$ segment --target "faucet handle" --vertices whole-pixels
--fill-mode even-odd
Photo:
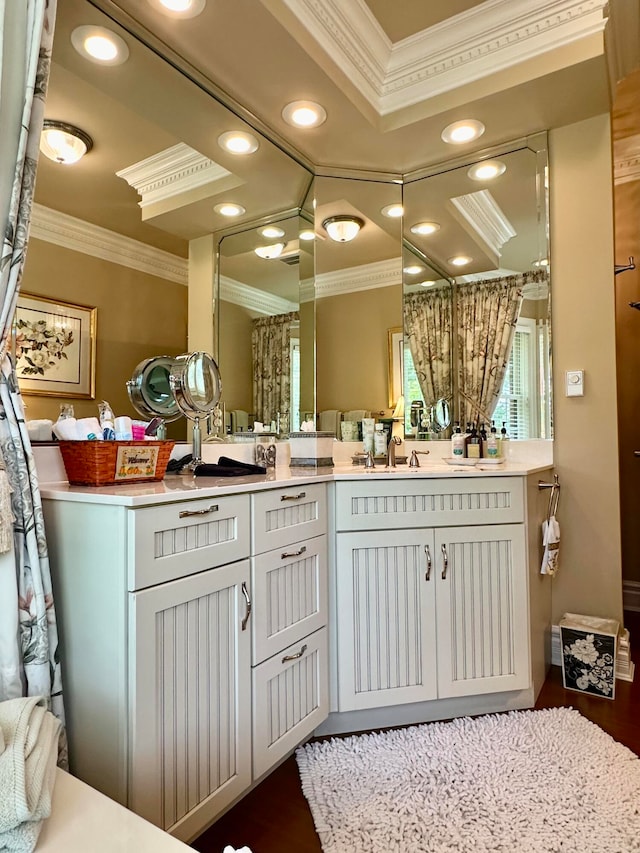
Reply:
[[[430,451],[429,450],[423,451],[419,451],[413,450],[410,457],[409,468],[415,469],[421,467],[418,459],[418,455],[428,455]]]
[[[372,450],[368,450],[363,452],[358,452],[354,454],[357,457],[364,457],[364,465],[365,469],[370,469],[375,468],[374,456]]]

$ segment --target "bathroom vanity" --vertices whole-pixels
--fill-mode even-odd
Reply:
[[[42,490],[62,648],[71,763],[74,774],[182,840],[191,840],[313,732],[340,731],[532,706],[549,662],[550,580],[539,576],[539,524],[546,505],[536,486],[542,467],[508,464],[492,471],[456,471],[436,462],[418,471],[337,467],[331,474],[280,468],[265,477],[215,479],[174,476],[157,483],[89,488],[49,482]]]

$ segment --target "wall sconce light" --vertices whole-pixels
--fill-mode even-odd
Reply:
[[[40,141],[40,149],[43,154],[56,162],[67,165],[75,163],[93,148],[93,142],[90,136],[75,126],[62,122],[50,120],[44,120]]]
[[[354,239],[365,224],[363,220],[355,216],[343,215],[338,215],[327,218],[323,221],[322,225],[331,239],[337,242],[347,242]]]

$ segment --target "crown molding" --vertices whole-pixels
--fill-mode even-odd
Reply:
[[[608,0],[518,0],[517,12],[514,16],[514,0],[486,0],[478,6],[395,43],[390,41],[363,0],[279,0],[323,52],[349,80],[380,117],[385,116],[590,36],[604,31],[607,18],[603,15]],[[271,0],[262,0],[277,15],[276,7]]]
[[[317,276],[315,282],[315,293],[316,299],[390,286],[402,283],[402,263],[400,257],[389,260],[357,266],[342,270],[338,270]]]
[[[220,181],[230,176],[231,172],[183,143],[173,146],[116,172],[117,176],[123,179],[138,192],[141,198],[139,205],[141,209],[200,187]]]
[[[269,316],[298,311],[298,304],[242,283],[229,277],[222,275],[220,281],[219,296],[221,300],[235,304],[254,312]]]
[[[640,180],[640,134],[614,142],[614,183],[617,185],[634,181]]]
[[[176,255],[150,246],[112,231],[77,218],[34,203],[32,209],[30,236],[66,248],[184,285],[188,285],[188,260]]]
[[[496,264],[501,255],[502,246],[517,233],[508,219],[488,190],[481,190],[472,193],[450,199],[449,204],[453,206],[456,219],[465,227],[465,222],[472,230],[472,236],[476,241],[480,240],[483,250],[487,250]]]

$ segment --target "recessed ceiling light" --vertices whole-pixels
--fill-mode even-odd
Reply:
[[[312,101],[307,101],[301,100],[292,102],[286,105],[282,111],[282,115],[285,121],[292,126],[304,128],[311,128],[319,126],[326,120],[327,116],[326,110],[319,104]]]
[[[311,241],[315,239],[315,235],[314,231],[309,229],[310,230],[304,230],[299,233],[299,239],[305,241]]]
[[[412,233],[420,235],[427,235],[432,234],[441,229],[439,223],[432,221],[424,221],[414,224],[410,229]]]
[[[75,126],[62,122],[44,119],[39,145],[41,152],[50,159],[60,164],[69,165],[76,163],[93,147],[93,142],[90,136]]]
[[[149,4],[157,10],[172,17],[187,18],[195,17],[202,12],[206,4],[206,0],[148,0]]]
[[[436,282],[433,280],[425,280],[419,283],[419,285],[423,287],[429,287],[434,286]]]
[[[276,238],[283,237],[285,233],[284,229],[276,226],[267,226],[262,228],[259,233],[266,238]]]
[[[247,154],[255,152],[259,146],[258,139],[250,133],[238,131],[229,131],[221,134],[218,138],[218,144],[223,148],[233,154]]]
[[[449,258],[447,262],[453,266],[463,266],[471,263],[471,258],[463,255],[459,255]]]
[[[258,256],[264,259],[274,259],[280,256],[285,246],[285,243],[280,242],[266,246],[257,247],[253,250]]]
[[[461,144],[473,141],[481,136],[485,130],[485,126],[479,121],[471,119],[455,122],[449,125],[442,131],[441,136],[442,140],[450,144]]]
[[[503,174],[506,170],[506,164],[499,160],[487,160],[475,164],[469,168],[467,173],[469,178],[478,181],[484,181],[491,180]]]
[[[387,205],[381,209],[382,214],[390,218],[400,218],[403,214],[403,208],[402,204],[396,203],[394,204]]]
[[[74,29],[71,34],[71,42],[76,51],[86,59],[101,65],[118,65],[124,63],[129,58],[129,50],[127,44],[120,36],[108,29],[96,26],[81,26]]]
[[[354,239],[358,234],[364,225],[364,221],[358,217],[347,215],[338,215],[325,219],[321,224],[331,239],[337,242],[348,242]]]
[[[213,208],[215,212],[227,217],[235,217],[243,214],[247,211],[243,206],[233,203],[220,203]]]
[[[550,264],[547,258],[541,258],[543,259],[535,260],[532,262],[532,266],[537,267],[546,267]]]
[[[411,275],[416,275],[423,271],[424,267],[416,264],[410,265],[403,268],[403,273]]]

